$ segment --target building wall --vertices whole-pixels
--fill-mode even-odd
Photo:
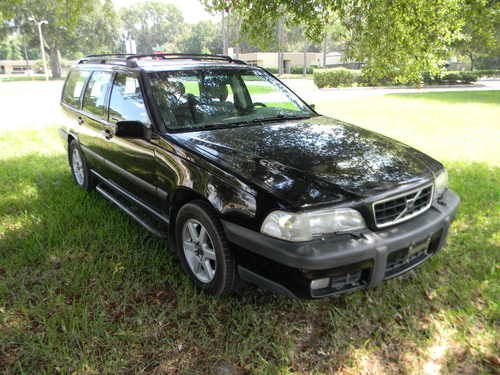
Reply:
[[[25,70],[33,69],[36,61],[34,60],[0,60],[0,74],[23,74]]]
[[[278,52],[256,52],[254,53],[244,53],[239,55],[239,59],[240,59],[250,64],[269,68],[278,69]],[[285,52],[283,57],[285,68],[298,67],[302,67],[304,63],[304,56],[303,52]],[[307,52],[306,55],[306,62],[308,66],[313,65],[321,66],[322,60],[322,53]]]

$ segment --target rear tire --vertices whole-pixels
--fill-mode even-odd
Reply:
[[[220,221],[209,204],[201,200],[197,200],[183,205],[178,213],[176,220],[175,233],[177,252],[183,268],[196,286],[211,295],[219,296],[231,293],[235,288],[237,282],[236,261],[227,241]]]
[[[96,186],[96,182],[95,178],[91,173],[82,151],[78,144],[76,140],[71,140],[68,148],[69,162],[70,166],[73,177],[78,186],[87,191],[93,190]]]

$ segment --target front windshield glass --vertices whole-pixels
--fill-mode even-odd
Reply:
[[[164,72],[155,72],[149,74],[152,96],[159,113],[167,128],[171,130],[196,130],[219,127],[228,127],[236,125],[243,125],[290,118],[306,118],[314,114],[300,99],[278,81],[268,74],[260,70],[248,69],[229,69]]]

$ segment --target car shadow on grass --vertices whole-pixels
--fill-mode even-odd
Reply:
[[[361,372],[412,373],[427,366],[444,368],[451,372],[476,372],[492,370],[489,353],[493,353],[495,326],[492,259],[496,246],[495,206],[498,202],[499,171],[483,164],[449,164],[453,187],[463,199],[463,206],[447,247],[417,270],[375,289],[319,301],[296,301],[254,288],[249,288],[237,295],[218,299],[204,295],[193,288],[174,257],[166,251],[165,242],[154,238],[97,193],[86,193],[73,184],[64,155],[47,156],[31,154],[23,157],[0,160],[0,298],[3,318],[0,327],[0,368],[15,372],[70,372],[81,370],[112,373],[135,372],[165,373],[173,371],[204,374],[227,370],[231,373],[263,372],[267,373],[344,371]],[[483,349],[478,350],[473,337],[478,337]]]

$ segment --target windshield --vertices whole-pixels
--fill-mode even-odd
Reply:
[[[301,100],[277,80],[262,70],[248,69],[219,69],[166,72],[155,72],[149,74],[152,96],[161,117],[168,129],[173,130],[197,130],[215,127],[227,127],[235,125],[242,125],[282,119],[310,117],[314,114]]]

